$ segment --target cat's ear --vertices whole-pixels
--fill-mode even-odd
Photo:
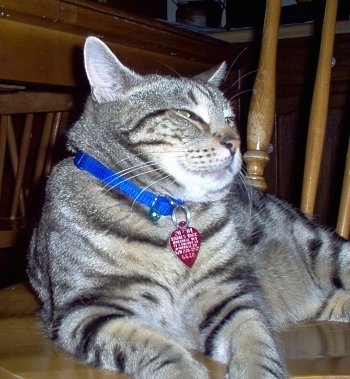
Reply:
[[[86,74],[90,83],[93,99],[100,103],[116,100],[122,94],[128,91],[128,90],[142,81],[142,76],[135,73],[123,65],[106,45],[99,39],[95,37],[87,37],[84,48],[84,58]]]
[[[226,75],[227,71],[227,67],[226,62],[224,62],[220,65],[215,67],[197,75],[194,78],[208,83],[218,87],[220,86]]]

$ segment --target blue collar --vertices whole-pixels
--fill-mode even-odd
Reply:
[[[153,221],[157,221],[161,216],[167,216],[172,215],[175,206],[184,204],[180,200],[164,196],[159,196],[151,192],[141,188],[134,184],[129,180],[108,168],[92,157],[80,151],[77,151],[74,161],[76,167],[89,173],[101,181],[109,186],[132,199],[136,202],[144,205],[149,208],[149,218]]]

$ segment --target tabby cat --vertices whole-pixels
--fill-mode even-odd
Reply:
[[[57,164],[49,179],[41,217],[32,237],[29,258],[29,277],[42,302],[41,315],[44,329],[58,345],[78,358],[92,365],[146,379],[210,378],[206,368],[194,359],[189,350],[196,349],[228,365],[227,378],[287,378],[288,374],[276,335],[277,330],[289,323],[315,319],[348,321],[350,316],[350,244],[320,227],[285,203],[270,195],[245,185],[242,179],[240,141],[229,102],[218,88],[226,73],[225,65],[192,78],[149,75],[142,76],[125,67],[99,38],[88,37],[84,49],[85,67],[92,91],[81,117],[68,132],[67,145],[72,156]]]

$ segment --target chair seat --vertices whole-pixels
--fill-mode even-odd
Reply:
[[[41,331],[37,315],[38,303],[28,285],[21,284],[0,290],[0,378],[24,378],[28,379],[37,378],[104,379],[111,378],[118,379],[127,378],[127,376],[89,367],[75,359],[60,349],[49,339]],[[350,325],[342,323],[330,323],[326,322],[291,327],[280,333],[286,352],[287,362],[292,378],[314,379],[327,378],[337,379],[342,378],[350,378]],[[195,357],[207,366],[213,379],[223,379],[225,375],[225,366],[209,359],[200,354],[195,352]]]

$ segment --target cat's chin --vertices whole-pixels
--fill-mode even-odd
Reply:
[[[200,173],[184,172],[182,176],[176,180],[181,186],[181,190],[177,189],[177,193],[172,195],[184,201],[202,202],[215,201],[224,198],[229,192],[235,177],[238,173],[238,171],[231,167],[227,167],[220,170]]]
[[[238,150],[234,157],[229,160],[227,164],[221,167],[211,168],[207,170],[195,171],[191,170],[190,168],[184,167],[183,163],[176,159],[167,159],[163,161],[163,167],[167,173],[176,173],[172,175],[179,186],[176,188],[176,193],[171,193],[172,196],[179,198],[185,201],[203,202],[219,200],[226,196],[229,192],[235,178],[240,173],[242,162],[241,154]],[[168,187],[168,191],[172,191]]]
[[[229,192],[233,181],[235,176],[231,169],[227,169],[225,170],[219,170],[215,172],[206,173],[202,175],[194,175],[188,180],[186,184],[181,198],[185,201],[204,202],[211,201],[215,201],[221,199],[226,196]]]

